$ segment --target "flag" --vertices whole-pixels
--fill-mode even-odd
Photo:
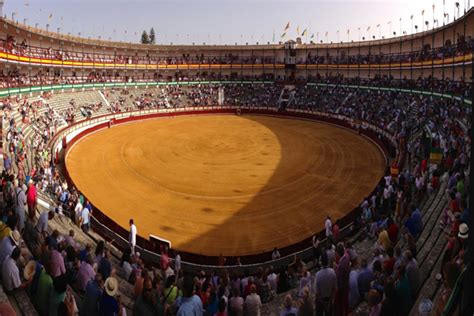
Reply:
[[[370,31],[370,25],[367,29],[367,31]]]
[[[410,19],[413,20],[414,15],[411,15]]]
[[[298,25],[296,30],[298,35],[300,34],[300,29]]]
[[[51,13],[48,18],[48,21],[51,21],[53,17],[52,13]]]
[[[350,34],[350,30],[348,28],[347,33],[348,36]]]
[[[422,16],[424,16],[424,14],[425,10],[423,9],[421,13]]]
[[[282,33],[284,34],[280,34],[282,35],[279,37],[284,38],[286,37],[286,32]]]
[[[284,29],[284,33],[285,32],[290,28],[290,22],[288,22]]]
[[[328,34],[328,31],[326,31],[325,35],[327,38]]]
[[[304,29],[302,33],[301,32],[301,36],[305,36],[307,33],[307,29]]]
[[[377,24],[376,28],[377,26],[377,28],[381,26],[380,24]]]
[[[310,37],[310,39],[313,39],[315,35],[314,32]]]

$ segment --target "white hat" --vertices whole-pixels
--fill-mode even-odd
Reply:
[[[36,269],[36,263],[34,260],[30,260],[25,267],[23,273],[24,279],[28,281],[32,279],[35,273]]]
[[[10,232],[10,236],[13,241],[17,247],[18,245],[19,247],[19,243],[21,239],[21,235],[19,231],[18,230],[14,230]]]
[[[463,223],[461,225],[460,223],[458,237],[462,239],[466,239],[468,238],[469,228],[467,224]]]
[[[106,293],[110,296],[115,296],[118,290],[118,283],[117,279],[113,277],[110,277],[106,279],[104,286]]]
[[[423,300],[419,303],[418,308],[419,315],[423,316],[427,315],[426,316],[430,315],[433,308],[433,304],[431,300],[427,299],[421,299]]]

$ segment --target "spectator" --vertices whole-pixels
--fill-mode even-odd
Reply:
[[[92,254],[88,254],[86,258],[81,264],[77,275],[78,287],[81,292],[85,291],[86,287],[90,280],[93,280],[96,274],[93,267],[94,261]],[[100,280],[103,280],[102,275],[100,275]]]
[[[18,230],[22,233],[24,229],[26,218],[27,203],[26,194],[27,188],[25,184],[23,184],[21,188],[19,185],[16,189],[16,197],[15,208],[15,212],[18,218]]]
[[[135,227],[134,220],[132,219],[130,219],[129,224],[130,224],[129,241],[130,246],[132,251],[131,252],[133,255],[135,252],[136,240],[137,230],[136,225]]]
[[[290,294],[287,294],[284,299],[284,309],[281,311],[280,316],[296,316],[298,312],[298,310],[294,307],[293,306],[293,300]]]
[[[317,316],[328,316],[333,314],[333,303],[336,295],[337,289],[337,278],[336,274],[334,270],[328,266],[328,259],[327,255],[324,251],[321,256],[321,262],[322,268],[316,273],[314,289],[315,289],[315,297],[316,312]]]
[[[254,316],[259,316],[262,304],[260,298],[260,297],[256,292],[256,288],[255,284],[251,284],[250,287],[250,294],[246,297],[245,302],[245,315]]]
[[[104,258],[103,256],[99,264],[98,271],[100,274],[101,272],[102,277],[106,279],[110,277],[112,273],[112,264],[110,260],[110,250],[107,248],[106,247],[104,254]]]
[[[12,254],[12,253],[15,248],[20,246],[21,239],[21,235],[20,234],[17,230],[12,230],[14,231],[10,231],[10,235],[2,240],[0,244],[0,272],[3,265],[3,263],[8,256]]]
[[[177,316],[203,315],[203,306],[200,298],[196,295],[194,295],[194,286],[195,288],[193,277],[186,275],[183,280],[183,297],[180,305],[179,306]]]
[[[21,287],[24,288],[30,282],[22,283],[20,277],[20,273],[17,265],[17,261],[20,257],[21,252],[19,247],[15,247],[13,250],[11,255],[8,255],[3,264],[2,269],[2,283],[4,288],[7,293],[11,293],[14,290]]]
[[[121,305],[118,299],[115,297],[117,293],[118,289],[118,281],[114,277],[110,277],[105,280],[104,286],[105,292],[102,293],[101,299],[99,303],[99,312],[101,316],[112,316],[119,315],[119,310],[121,313]]]
[[[421,284],[421,278],[420,271],[417,264],[416,259],[413,258],[410,251],[408,249],[406,252],[405,250],[406,266],[406,273],[410,287],[410,291],[414,297],[415,299],[416,297],[418,292]]]
[[[331,217],[329,216],[327,216],[325,223],[325,235],[327,239],[331,239],[332,237],[333,232],[332,229],[332,224]]]
[[[90,228],[90,216],[92,215],[92,211],[86,206],[82,209],[81,214],[80,221],[81,225],[80,225],[84,233],[89,233],[88,232]]]
[[[275,247],[273,250],[272,255],[272,260],[276,260],[280,258],[281,256],[278,250],[279,249]]]
[[[58,309],[62,302],[66,299],[67,281],[66,277],[63,273],[63,275],[57,277],[53,279],[53,290],[52,288],[51,294],[49,298],[49,315],[55,316],[61,314],[58,314]]]
[[[36,187],[33,181],[34,180],[29,180],[28,185],[27,197],[28,213],[30,218],[34,218],[35,214],[36,214],[37,194]]]
[[[53,219],[55,215],[55,213],[54,211],[51,211],[47,212],[43,212],[40,216],[37,223],[36,228],[37,232],[40,233],[43,238],[47,236],[48,234],[48,230],[47,232],[48,226],[48,221]]]
[[[240,292],[239,288],[234,288],[232,291],[232,296],[229,300],[229,315],[232,316],[243,316],[244,314],[244,299],[240,296]]]
[[[398,269],[397,274],[397,279],[395,287],[396,291],[397,300],[399,309],[399,315],[408,315],[410,311],[413,302],[412,298],[413,296],[410,288],[410,284],[408,278],[406,274],[406,269],[405,265],[401,265]]]
[[[103,289],[104,284],[102,276],[100,273],[96,273],[94,279],[89,280],[86,287],[83,302],[83,306],[80,310],[80,316],[99,316],[99,303],[102,295]]]
[[[43,266],[39,264],[37,270],[39,270],[37,283],[35,291],[32,291],[31,297],[32,301],[39,315],[43,316],[44,315],[48,315],[49,309],[49,298],[51,294],[53,287],[53,280],[48,271],[49,268],[47,266]]]
[[[360,296],[358,286],[358,281],[359,271],[356,269],[358,268],[357,259],[354,259],[352,264],[351,269],[349,283],[349,307],[351,310],[356,307],[360,300]]]
[[[162,315],[164,312],[163,305],[162,307],[160,303],[160,299],[153,286],[151,278],[146,277],[144,281],[143,291],[138,297],[135,302],[133,308],[133,314],[136,315],[150,316],[157,315]],[[166,297],[163,301],[167,301]]]
[[[54,279],[66,273],[66,270],[63,256],[61,253],[62,248],[56,249],[56,247],[50,247],[50,259],[51,271],[51,275]],[[57,245],[58,248],[61,245]]]
[[[381,311],[380,315],[383,316],[395,316],[399,315],[398,311],[399,307],[397,303],[397,300],[395,286],[393,279],[389,277],[385,280],[384,287],[384,294],[385,298],[382,303]]]
[[[336,248],[337,253],[340,258],[339,263],[336,268],[335,272],[337,277],[337,289],[335,301],[335,316],[343,315],[347,315],[349,312],[349,287],[350,265],[350,260],[349,256],[344,247],[342,243],[339,243]]]

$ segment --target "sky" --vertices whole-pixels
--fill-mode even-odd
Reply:
[[[3,13],[10,19],[33,26],[56,31],[77,36],[106,39],[128,42],[139,42],[143,30],[154,28],[157,44],[203,44],[234,44],[278,42],[296,38],[298,28],[300,33],[307,28],[307,35],[302,37],[303,42],[309,42],[314,33],[313,41],[335,42],[357,40],[363,37],[368,38],[374,36],[387,38],[390,34],[404,32],[411,33],[413,29],[410,18],[413,14],[413,25],[418,25],[419,32],[425,25],[424,21],[429,21],[429,27],[433,27],[433,17],[439,21],[440,26],[443,22],[443,0],[368,0],[362,1],[350,0],[192,0],[4,0]],[[452,21],[454,14],[458,15],[453,0],[445,0],[445,10],[449,15],[449,21]],[[469,7],[474,6],[474,0],[458,0],[460,16]],[[285,37],[281,37],[288,22],[290,26]],[[435,7],[433,16],[433,3]]]

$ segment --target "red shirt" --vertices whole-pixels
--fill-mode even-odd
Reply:
[[[27,203],[30,204],[34,204],[36,201],[37,194],[35,185],[30,185],[27,192]]]
[[[384,260],[383,268],[387,275],[389,275],[393,273],[393,270],[395,262],[395,258],[392,257],[392,258],[389,257],[385,262]]]
[[[453,199],[450,203],[450,207],[454,214],[455,213],[460,212],[459,204],[457,200],[455,199]]]
[[[335,224],[332,229],[333,237],[334,235],[335,240],[338,240],[339,238],[340,230],[338,225],[336,224]]]
[[[392,243],[396,243],[398,235],[399,229],[397,224],[393,223],[389,226],[387,233],[388,232],[389,237],[392,242]]]

